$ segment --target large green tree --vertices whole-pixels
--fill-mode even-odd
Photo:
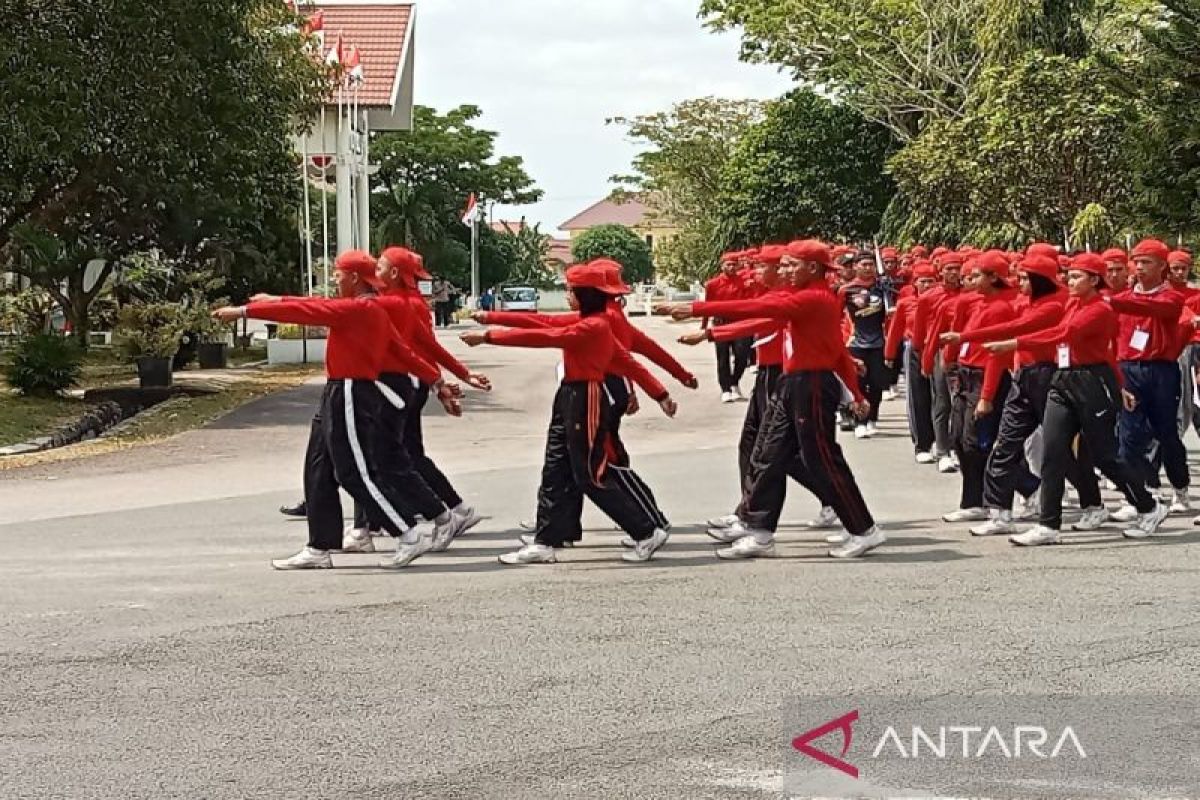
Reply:
[[[765,120],[748,129],[725,169],[717,205],[726,230],[738,246],[810,236],[836,240],[868,240],[879,231],[881,218],[896,189],[883,169],[895,144],[888,130],[863,118],[858,112],[803,88],[767,105]]]
[[[517,205],[535,202],[543,195],[525,170],[521,156],[495,156],[496,133],[475,127],[482,110],[475,106],[463,105],[441,114],[426,106],[416,106],[412,131],[379,134],[372,141],[372,156],[381,167],[373,179],[372,218],[376,220],[376,240],[382,243],[403,243],[422,252],[430,269],[463,287],[469,286],[470,274],[469,247],[471,230],[460,221],[468,195],[475,193],[483,202]],[[508,268],[490,230],[485,227],[481,236],[481,279],[485,285],[504,282]]]
[[[85,3],[45,3],[38,0],[9,0],[4,7],[0,91],[8,109],[0,118],[0,260],[55,295],[81,340],[87,340],[89,306],[111,273],[127,255],[153,248],[192,262],[249,263],[274,253],[297,203],[299,182],[290,138],[297,120],[310,119],[328,87],[328,72],[307,53],[293,15],[276,0],[95,0]],[[103,267],[89,276],[87,265],[96,259]]]
[[[606,224],[593,227],[576,237],[572,243],[572,258],[580,263],[602,258],[610,259],[622,264],[624,280],[629,284],[649,282],[654,276],[654,263],[651,248],[636,232],[625,226],[617,224]]]

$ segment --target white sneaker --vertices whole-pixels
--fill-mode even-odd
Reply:
[[[730,547],[717,550],[716,554],[718,558],[729,560],[737,560],[774,557],[776,553],[774,540],[762,543],[754,536],[746,536],[739,539]]]
[[[731,389],[730,393],[734,401],[743,401],[746,399],[743,395],[740,389],[740,386],[736,385]]]
[[[456,536],[461,536],[477,525],[482,521],[482,517],[477,513],[473,507],[460,504],[451,512],[461,520],[461,527]]]
[[[735,399],[731,391],[727,392],[723,392],[721,396],[721,402],[726,404],[735,402]]]
[[[1157,502],[1154,510],[1139,515],[1135,527],[1123,531],[1124,537],[1132,539],[1142,539],[1152,537],[1170,512],[1169,508],[1165,503]]]
[[[1101,483],[1101,487],[1105,490],[1110,491],[1117,491],[1117,487],[1115,483],[1111,480],[1107,478],[1104,478]]]
[[[654,555],[669,540],[669,532],[657,527],[649,538],[637,542],[635,547],[630,551],[623,554],[622,559],[628,562],[645,562],[650,560]]]
[[[527,546],[536,544],[536,536],[533,534],[523,534],[518,537],[522,545]],[[569,541],[564,541],[561,546],[565,548],[573,548],[576,543]]]
[[[714,518],[707,521],[708,527],[715,528],[730,528],[740,520],[736,515],[727,515],[720,517]]]
[[[637,541],[630,536],[623,536],[619,541],[620,546],[627,549],[634,549],[637,545]]]
[[[1132,505],[1126,504],[1111,515],[1111,519],[1116,522],[1126,523],[1133,522],[1138,519],[1138,513],[1136,508]]]
[[[940,473],[947,474],[953,473],[958,471],[958,466],[950,456],[944,456],[939,459],[938,466],[938,470]]]
[[[1041,497],[1039,489],[1022,501],[1019,510],[1015,510],[1014,519],[1021,521],[1029,521],[1036,520],[1040,517],[1041,509]]]
[[[935,463],[937,460],[933,454],[925,451],[916,452],[915,461],[919,464],[928,464]]]
[[[464,526],[468,520],[464,517],[451,512],[447,521],[442,524],[435,525],[432,534],[432,552],[443,552],[447,550],[455,538],[463,532]]]
[[[991,519],[979,526],[972,527],[969,532],[974,536],[982,537],[989,536],[1016,534],[1016,528],[1013,522],[1014,517],[1011,511],[1001,510],[994,510]]]
[[[874,437],[878,432],[877,423],[873,422],[866,422],[866,432],[867,438]]]
[[[814,519],[801,523],[802,527],[813,529],[828,529],[837,526],[840,521],[836,513],[832,507],[822,507],[818,516]]]
[[[825,536],[825,543],[833,545],[839,545],[844,544],[850,541],[851,536],[847,530],[843,529],[835,533]]]
[[[296,554],[286,559],[272,560],[272,567],[277,570],[326,569],[332,568],[332,561],[328,551],[319,550],[306,546]]]
[[[398,541],[396,553],[381,559],[380,566],[387,569],[396,569],[405,567],[420,557],[433,549],[433,541],[431,535],[422,531],[412,543],[406,543],[402,540]]]
[[[1023,533],[1012,536],[1008,539],[1012,544],[1020,546],[1038,546],[1058,543],[1059,539],[1059,531],[1045,526],[1039,525]]]
[[[886,542],[885,534],[875,525],[863,535],[851,536],[849,541],[842,546],[829,551],[829,556],[840,559],[846,559],[857,558],[862,556]]]
[[[897,399],[897,393],[892,389],[886,389],[883,393],[883,399],[886,401],[893,401]]]
[[[1180,490],[1175,490],[1172,502],[1169,509],[1170,514],[1185,514],[1193,512],[1194,509],[1190,501],[1189,492],[1187,488]]]
[[[352,527],[347,527],[344,532],[341,552],[346,553],[371,553],[377,551],[369,529],[359,529]]]
[[[499,562],[506,565],[520,565],[535,564],[556,563],[557,559],[554,549],[548,546],[536,544],[529,544],[517,551],[498,556]]]
[[[1095,531],[1104,525],[1109,519],[1109,512],[1104,506],[1085,508],[1080,519],[1071,526],[1073,531]]]
[[[987,510],[981,507],[975,507],[975,508],[959,509],[941,516],[943,521],[949,523],[974,522],[988,520],[990,515]]]
[[[719,542],[730,544],[743,537],[758,534],[765,536],[770,535],[769,532],[748,527],[739,520],[727,528],[709,528],[706,533],[712,538]]]
[[[860,439],[865,439],[869,437],[868,429],[867,429],[866,425],[857,425],[854,432],[855,438]]]

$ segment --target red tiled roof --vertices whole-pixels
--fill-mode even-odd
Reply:
[[[618,224],[630,227],[636,227],[644,221],[651,210],[642,202],[634,197],[619,203],[609,197],[593,205],[578,215],[559,225],[559,230],[582,230],[604,224]]]
[[[348,53],[351,46],[358,47],[365,76],[365,82],[358,94],[359,105],[391,108],[393,91],[397,74],[404,66],[402,62],[413,16],[412,3],[315,4],[310,11],[323,11],[325,53],[335,47],[338,37],[342,37],[344,53]]]
[[[491,229],[498,233],[518,233],[526,227],[524,221],[497,220],[490,223]]]
[[[571,247],[571,243],[569,239],[560,239],[552,238],[549,242],[549,247],[546,256],[547,260],[556,260],[568,265],[573,262]]]

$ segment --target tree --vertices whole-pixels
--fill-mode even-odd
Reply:
[[[10,108],[0,119],[0,139],[6,143],[0,180],[0,261],[54,294],[81,342],[86,343],[89,306],[123,257],[155,247],[197,261],[235,263],[242,243],[268,237],[294,210],[299,189],[291,141],[295,119],[311,119],[328,89],[328,72],[307,53],[292,14],[274,0],[97,0],[87,3],[44,3],[33,0],[10,0],[5,9],[5,36],[0,89]],[[84,283],[89,262],[99,259],[102,264],[91,287]]]
[[[496,232],[497,243],[504,252],[509,271],[504,282],[543,288],[548,288],[553,285],[554,272],[546,267],[546,258],[549,251],[549,236],[540,232],[540,225],[528,226],[522,219],[516,226],[504,225],[504,230]]]
[[[862,241],[877,235],[883,213],[896,189],[884,170],[884,166],[895,145],[890,132],[843,105],[836,104],[810,90],[798,89],[767,106],[765,119],[747,131],[724,172],[717,208],[735,247],[812,236],[833,240]]]
[[[1096,225],[1097,204],[1110,211],[1129,202],[1132,176],[1127,147],[1136,125],[1137,108],[1115,91],[1095,61],[1045,55],[1034,51],[1019,64],[1005,68],[990,68],[981,79],[978,93],[960,119],[937,121],[891,161],[891,168],[900,186],[918,209],[932,217],[969,219],[971,224],[964,236],[979,245],[1020,243],[1034,239],[1063,240],[1086,210],[1089,230]]]
[[[470,229],[460,223],[467,197],[474,192],[482,201],[516,205],[535,202],[542,196],[523,167],[523,159],[516,156],[495,157],[495,132],[479,129],[472,123],[482,114],[477,106],[462,105],[440,116],[432,107],[415,106],[412,131],[377,134],[372,141],[372,155],[381,167],[373,179],[372,218],[378,220],[376,235],[380,243],[402,243],[422,252],[431,271],[463,286],[470,284],[469,255]],[[505,264],[489,264],[483,256],[490,229],[481,234],[481,279],[485,273],[506,275]],[[486,246],[495,255],[493,242]]]
[[[597,225],[580,235],[572,242],[572,256],[576,262],[585,262],[601,258],[611,259],[621,264],[625,281],[630,284],[648,282],[653,278],[654,266],[650,246],[635,232],[626,226],[615,224]]]
[[[679,227],[679,233],[659,248],[656,266],[658,271],[677,280],[695,279],[715,269],[718,257],[729,239],[728,232],[722,228],[720,199],[724,172],[742,137],[763,115],[763,105],[757,101],[706,97],[679,102],[668,111],[629,119],[617,118],[608,121],[626,127],[631,138],[646,148],[633,160],[634,175],[615,177],[614,181],[637,194],[651,208],[655,218]]]

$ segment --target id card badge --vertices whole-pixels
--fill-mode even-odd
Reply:
[[[1144,351],[1149,342],[1150,336],[1148,331],[1140,329],[1136,329],[1133,333],[1130,340],[1130,347],[1138,351]]]
[[[790,360],[794,353],[794,347],[790,329],[784,331],[783,348],[785,359]]]
[[[959,358],[960,360],[966,357],[969,350],[970,344],[969,342],[963,342],[960,347]]]
[[[1071,365],[1070,347],[1066,344],[1059,344],[1057,348],[1057,366],[1061,369],[1068,369]]]

